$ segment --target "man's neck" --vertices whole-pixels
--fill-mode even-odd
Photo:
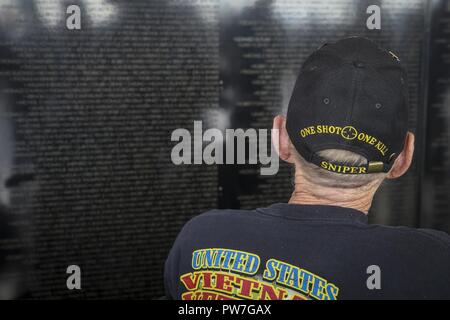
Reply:
[[[331,205],[345,207],[355,209],[367,214],[371,206],[374,194],[375,194],[376,188],[366,188],[362,189],[358,188],[350,189],[342,189],[326,187],[320,187],[308,184],[309,183],[298,183],[296,182],[294,190],[289,201],[290,204],[324,205]]]

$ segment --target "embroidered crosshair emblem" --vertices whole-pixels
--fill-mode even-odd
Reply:
[[[358,134],[357,130],[352,126],[345,126],[342,130],[341,132],[341,136],[346,139],[348,140],[352,140],[356,138]]]

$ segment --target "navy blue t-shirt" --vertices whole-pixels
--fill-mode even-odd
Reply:
[[[275,299],[296,300],[313,299],[324,300],[347,299],[450,299],[450,238],[446,233],[432,230],[382,226],[368,224],[366,215],[358,210],[336,206],[314,205],[275,204],[269,207],[252,210],[212,210],[194,218],[185,225],[176,240],[166,262],[164,275],[166,295],[170,298],[188,300],[254,299],[263,300]]]

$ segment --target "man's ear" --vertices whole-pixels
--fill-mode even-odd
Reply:
[[[290,149],[290,144],[291,144],[286,128],[286,117],[279,115],[274,118],[273,123],[272,138],[272,142],[281,160],[291,163],[295,162],[294,161]],[[279,134],[274,134],[276,132]]]
[[[389,179],[397,178],[403,175],[407,171],[411,164],[413,156],[414,150],[414,134],[408,131],[405,140],[404,147],[402,151],[396,159],[392,167],[388,173],[386,177]]]

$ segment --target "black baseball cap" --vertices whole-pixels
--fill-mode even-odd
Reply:
[[[310,55],[304,63],[296,81],[289,104],[287,115],[287,132],[296,149],[304,159],[319,166],[324,169],[338,173],[353,174],[363,174],[389,171],[395,159],[403,148],[408,127],[408,108],[407,75],[398,58],[394,53],[381,48],[370,39],[359,37],[349,37],[333,43],[323,45]],[[342,149],[354,152],[367,158],[367,165],[355,166],[330,161],[321,157],[316,153],[325,149]]]

